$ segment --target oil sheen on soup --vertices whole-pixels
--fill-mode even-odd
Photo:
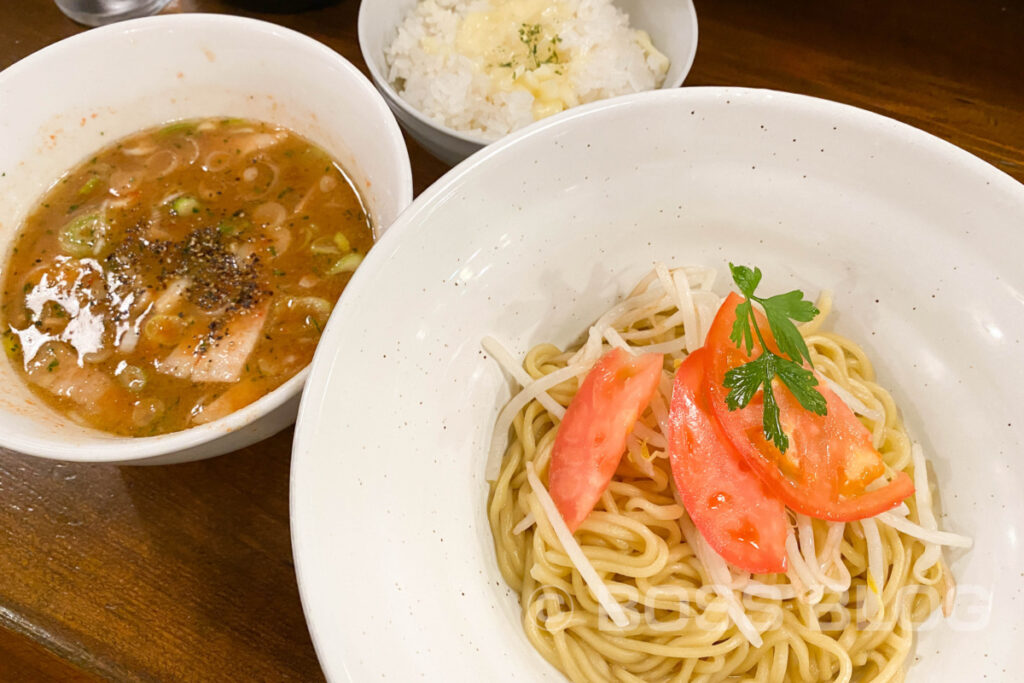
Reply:
[[[7,259],[0,308],[5,353],[34,393],[51,406],[80,423],[119,435],[146,436],[176,431],[224,417],[281,385],[309,363],[331,309],[374,238],[360,199],[340,166],[318,147],[289,130],[256,121],[233,119],[186,120],[136,134],[105,148],[60,179],[27,218]]]

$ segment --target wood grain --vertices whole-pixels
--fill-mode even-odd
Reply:
[[[33,460],[5,453],[0,460],[0,530],[0,576],[7,577],[0,594],[0,617],[9,627],[44,643],[52,652],[87,671],[114,679],[185,680],[193,677],[254,680],[315,678],[318,669],[300,610],[289,545],[287,485],[291,429],[256,446],[211,461],[158,468],[77,465]]]
[[[797,92],[842,102],[884,114],[928,131],[975,154],[1021,181],[1024,175],[1024,4],[989,0],[921,3],[876,1],[812,3],[781,0],[772,3],[734,0],[699,5],[700,47],[687,85],[736,84]]]
[[[288,524],[288,476],[291,430],[257,445],[211,461],[158,468],[125,468],[54,463],[0,450],[0,680],[317,680],[321,675],[302,615],[292,566]],[[1021,181],[1024,176],[1024,4],[989,0],[836,0],[820,3],[792,0],[697,0],[701,43],[687,85],[739,85],[780,89],[823,97],[876,111],[924,129],[969,150]],[[312,35],[363,68],[356,38],[357,0],[345,0],[302,13],[265,13],[242,1],[178,0],[170,11],[228,12],[264,18]],[[82,29],[63,17],[50,0],[0,2],[0,68]],[[446,168],[409,140],[417,193],[443,174]],[[18,103],[1,102],[1,112]]]
[[[33,681],[37,683],[89,683],[100,680],[96,676],[83,671],[60,657],[45,646],[31,637],[0,627],[0,680],[9,681]]]

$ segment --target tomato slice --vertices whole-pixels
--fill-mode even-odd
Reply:
[[[574,532],[590,513],[612,479],[626,447],[626,440],[657,387],[663,365],[663,354],[647,354],[635,357],[620,348],[615,348],[603,356],[585,377],[560,423],[553,447],[549,478],[549,490],[552,498],[570,530]]]
[[[707,393],[703,388],[708,351],[702,348],[690,354],[678,369],[673,388],[670,415],[669,455],[673,478],[683,504],[697,528],[709,545],[731,564],[753,573],[773,573],[786,571],[785,543],[788,523],[784,504],[765,485],[728,440],[707,404]]]
[[[743,299],[733,292],[722,305],[710,329],[706,345],[711,355],[705,380],[706,389],[713,412],[729,440],[768,486],[793,510],[817,518],[835,521],[849,521],[870,517],[894,507],[915,491],[912,480],[903,471],[885,486],[868,492],[865,487],[885,472],[881,456],[873,446],[870,433],[842,400],[822,382],[816,387],[826,399],[828,415],[818,416],[802,408],[789,390],[777,380],[772,386],[780,407],[781,423],[791,442],[785,455],[764,437],[762,428],[763,394],[759,393],[744,409],[730,411],[726,403],[727,390],[723,385],[725,372],[750,360],[761,352],[757,344],[751,356],[728,339],[736,316],[734,312]],[[758,313],[758,323],[769,347],[774,344],[766,320]]]

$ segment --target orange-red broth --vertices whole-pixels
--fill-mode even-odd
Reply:
[[[324,151],[289,130],[261,122],[233,119],[186,120],[135,134],[105,148],[60,179],[27,218],[8,257],[0,307],[0,323],[6,355],[35,394],[51,406],[82,424],[120,435],[142,436],[173,432],[220,418],[273,390],[308,364],[332,307],[374,238],[360,199],[344,172]]]

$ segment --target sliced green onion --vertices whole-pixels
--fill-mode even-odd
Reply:
[[[302,157],[310,162],[320,164],[331,164],[331,159],[324,151],[315,146],[311,145],[302,150]]]
[[[332,238],[326,236],[318,238],[311,243],[310,249],[313,254],[338,254],[342,253]]]
[[[308,328],[314,328],[319,332],[329,317],[333,306],[328,300],[321,297],[311,296],[291,297],[276,300],[271,311],[271,320],[289,329],[299,320]]]
[[[103,181],[97,176],[94,176],[84,183],[77,194],[80,196],[84,196],[89,194],[95,190]]]
[[[132,365],[125,365],[117,375],[118,380],[124,387],[131,391],[136,392],[141,391],[145,386],[147,382],[147,376],[145,370],[138,366]]]
[[[362,255],[355,253],[350,253],[345,255],[341,258],[327,271],[326,276],[332,276],[340,273],[349,272],[354,272],[358,267],[363,259]]]
[[[21,345],[20,340],[14,333],[8,330],[3,333],[2,340],[3,347],[8,357],[15,358],[21,353]]]
[[[171,202],[171,210],[174,215],[186,215],[199,213],[200,207],[199,201],[193,197],[185,195],[177,198]]]
[[[297,297],[289,299],[287,302],[282,302],[287,309],[307,312],[320,315],[325,319],[330,313],[332,309],[331,303],[322,297],[308,296],[306,297]]]
[[[185,120],[172,123],[162,128],[158,133],[162,136],[168,136],[180,133],[188,135],[194,133],[197,128],[197,123],[194,121]]]
[[[98,213],[91,213],[82,215],[72,220],[61,229],[58,239],[63,251],[69,255],[79,258],[98,255],[106,241],[108,226],[104,218]]]
[[[228,236],[239,234],[251,227],[251,222],[245,218],[230,218],[221,222],[217,227],[218,230],[221,235]]]
[[[334,233],[333,241],[338,248],[343,254],[352,251],[351,244],[345,235],[341,231]]]

